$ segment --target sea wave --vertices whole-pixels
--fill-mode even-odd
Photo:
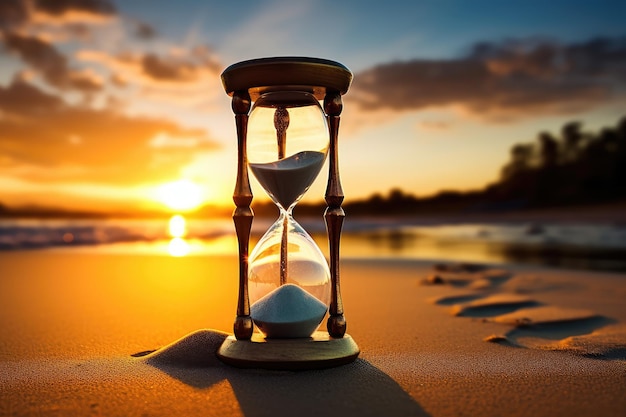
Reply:
[[[87,246],[140,242],[151,242],[171,239],[167,220],[2,220],[0,224],[0,250],[37,249],[56,247]],[[210,240],[232,232],[232,227],[228,228],[224,221],[187,221],[187,227],[185,237],[191,239]]]
[[[626,226],[617,224],[499,223],[424,223],[402,219],[369,219],[356,218],[345,221],[341,243],[341,257],[376,258],[430,259],[487,262],[536,263],[586,269],[600,269],[626,271]],[[106,220],[12,220],[0,220],[0,251],[45,249],[50,248],[92,248],[123,247],[124,253],[133,253],[133,248],[182,238],[196,245],[198,254],[212,253],[221,241],[220,250],[235,254],[237,250],[232,219],[218,219],[208,220],[190,219],[185,222],[184,236],[173,236],[167,219],[149,220],[110,219]],[[314,238],[323,251],[327,251],[327,239],[323,219],[304,219],[299,222]],[[271,224],[270,220],[258,218],[253,221],[251,247]]]

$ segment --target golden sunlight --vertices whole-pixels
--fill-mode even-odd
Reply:
[[[190,251],[190,247],[187,241],[179,237],[175,237],[169,242],[168,247],[168,251],[171,256],[178,257],[182,257],[187,255]]]
[[[168,224],[168,230],[169,234],[172,238],[168,245],[168,251],[171,256],[179,257],[187,255],[190,251],[189,244],[183,238],[187,232],[187,227],[185,218],[178,214],[171,217]]]
[[[156,193],[158,200],[173,210],[189,210],[197,208],[203,201],[203,189],[197,184],[189,180],[185,179],[164,184],[157,188]]]
[[[170,218],[168,225],[168,229],[169,233],[172,238],[183,238],[186,234],[186,221],[184,217],[180,215],[175,215]]]

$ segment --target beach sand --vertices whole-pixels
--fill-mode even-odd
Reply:
[[[624,274],[587,272],[506,265],[480,266],[438,265],[423,261],[344,260],[341,267],[342,293],[349,332],[362,351],[353,364],[326,370],[297,372],[235,369],[220,363],[213,354],[232,326],[236,308],[237,262],[235,257],[174,257],[46,250],[0,253],[0,416],[237,416],[462,416],[624,416],[626,411],[626,278]]]

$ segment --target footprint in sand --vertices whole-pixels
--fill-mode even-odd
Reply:
[[[587,334],[578,336],[571,336],[554,343],[544,346],[547,349],[563,351],[589,357],[609,359],[626,359],[626,325],[620,324],[618,325],[610,325]]]
[[[423,284],[430,285],[450,285],[456,287],[464,287],[475,290],[488,290],[501,284],[511,278],[512,274],[504,269],[491,268],[477,264],[453,264],[449,265],[443,264],[436,264],[433,271],[423,282]]]
[[[613,320],[601,316],[590,310],[567,308],[542,304],[527,294],[546,289],[547,284],[551,290],[554,284],[548,283],[541,284],[535,279],[531,286],[525,285],[528,277],[516,276],[507,271],[473,264],[468,267],[464,264],[443,265],[439,264],[433,267],[433,271],[422,283],[428,285],[445,285],[473,290],[472,292],[443,296],[429,300],[435,304],[448,307],[451,314],[458,317],[479,318],[483,321],[501,324],[510,327],[506,333],[487,336],[483,340],[489,342],[518,347],[562,351],[595,358],[618,359],[626,359],[626,324],[610,325]]]
[[[535,300],[526,296],[514,294],[494,294],[485,297],[458,304],[452,306],[450,313],[455,316],[482,317],[500,316],[514,311],[521,307],[530,306],[537,304]]]

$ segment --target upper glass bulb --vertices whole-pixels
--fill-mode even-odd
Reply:
[[[255,102],[249,117],[248,130],[248,161],[251,171],[275,203],[285,210],[292,208],[308,189],[319,173],[323,165],[328,151],[329,141],[328,129],[324,113],[317,99],[310,93],[298,91],[266,92]]]

